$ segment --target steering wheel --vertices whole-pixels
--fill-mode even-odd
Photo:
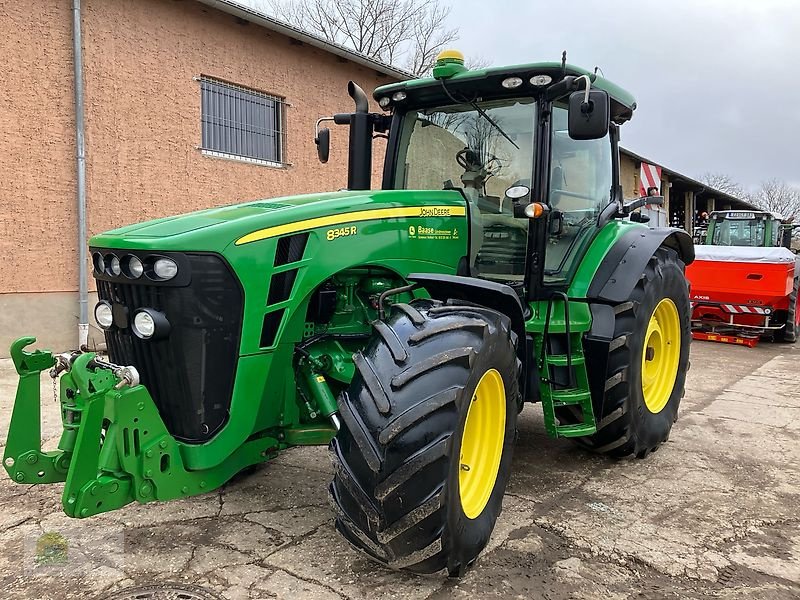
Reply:
[[[502,163],[501,159],[494,155],[488,155],[488,160],[484,163],[476,152],[467,147],[459,151],[456,155],[456,163],[466,171],[476,171],[485,170],[488,176],[487,179],[497,173],[502,167]]]
[[[455,158],[458,165],[467,171],[476,171],[484,167],[478,156],[474,151],[467,147],[457,152]]]

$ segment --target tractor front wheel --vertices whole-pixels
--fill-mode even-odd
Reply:
[[[590,436],[575,438],[576,442],[598,453],[618,457],[633,455],[642,459],[668,439],[683,394],[689,361],[690,327],[690,308],[684,264],[674,250],[662,246],[651,259],[628,300],[615,307],[615,326],[614,337],[609,346],[608,360],[602,375],[605,382],[603,395],[592,400],[598,431]],[[562,408],[558,414],[562,421],[573,422],[576,417]],[[602,368],[587,358],[587,369]]]
[[[330,445],[335,474],[329,492],[336,514],[336,527],[352,546],[389,567],[420,573],[433,573],[446,569],[450,575],[460,576],[486,546],[499,513],[510,472],[517,417],[519,364],[508,318],[494,311],[474,306],[457,306],[424,300],[394,305],[388,320],[374,322],[375,334],[363,352],[354,355],[356,373],[349,389],[339,396],[342,427]]]

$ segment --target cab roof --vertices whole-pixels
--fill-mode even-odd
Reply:
[[[755,209],[731,209],[729,210],[723,210],[713,211],[711,215],[729,216],[731,214],[738,214],[747,213],[756,216],[769,216],[777,220],[783,221],[786,219],[778,212]]]
[[[555,83],[567,75],[576,76],[589,75],[593,88],[606,91],[611,99],[612,120],[623,122],[631,118],[636,106],[635,98],[626,90],[606,79],[578,66],[567,64],[564,68],[560,62],[540,62],[524,64],[462,71],[444,80],[435,79],[431,77],[409,80],[377,87],[373,95],[376,100],[401,90],[405,91],[411,104],[424,104],[448,101],[442,89],[443,80],[449,90],[476,96],[507,97],[534,94],[545,87],[534,87],[529,80],[533,75],[550,75]],[[504,79],[516,76],[523,80],[522,86],[511,90],[504,89],[501,84]]]

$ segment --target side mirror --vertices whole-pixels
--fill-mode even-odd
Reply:
[[[591,90],[587,91],[577,91],[570,94],[568,104],[568,126],[569,136],[575,140],[589,140],[602,138],[607,134],[610,126],[610,102],[607,92],[600,90]]]
[[[327,128],[320,128],[318,131],[314,141],[316,145],[319,159],[321,163],[327,163],[329,158],[330,144],[330,130]]]
[[[553,210],[550,216],[548,227],[548,233],[552,236],[559,236],[563,234],[564,228],[564,224],[563,213],[557,210]]]
[[[782,246],[788,249],[791,249],[792,237],[794,232],[794,228],[799,226],[789,226],[784,228],[782,234]]]

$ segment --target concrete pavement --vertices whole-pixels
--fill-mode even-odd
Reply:
[[[334,531],[325,491],[332,472],[325,448],[295,449],[214,493],[170,503],[129,507],[80,522],[64,517],[60,507],[61,486],[20,486],[0,476],[0,598],[41,599],[94,598],[131,586],[165,582],[193,583],[230,599],[285,598],[337,599],[342,598],[513,598],[654,600],[664,598],[800,598],[800,347],[764,343],[754,349],[694,342],[686,396],[670,441],[648,459],[614,461],[585,453],[568,442],[545,437],[539,406],[528,406],[521,416],[512,478],[494,537],[474,568],[461,580],[404,575],[381,569],[349,548]],[[0,435],[5,436],[16,382],[11,361],[0,361]],[[37,543],[46,532],[70,542],[67,563],[36,561]],[[54,445],[60,426],[56,404],[44,400],[44,432]],[[43,395],[52,396],[51,383],[43,380]]]

